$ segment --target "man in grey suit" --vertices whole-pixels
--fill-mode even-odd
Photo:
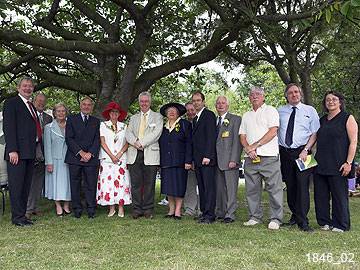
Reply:
[[[44,184],[45,178],[45,169],[44,152],[44,148],[43,141],[41,140],[36,143],[36,156],[34,166],[32,181],[27,204],[26,217],[30,219],[32,215],[39,215],[38,204]],[[38,92],[35,96],[33,102],[35,108],[39,119],[42,132],[45,125],[52,122],[52,116],[44,112],[46,105],[46,96],[42,92]]]
[[[217,138],[216,142],[217,160],[217,166],[215,175],[217,191],[216,206],[216,215],[218,219],[222,219],[224,223],[231,223],[235,221],[235,212],[237,208],[237,194],[239,177],[240,157],[242,149],[238,133],[242,119],[239,116],[229,113],[229,100],[224,96],[219,96],[216,101],[216,110],[218,114],[217,121]]]
[[[149,92],[142,92],[139,96],[139,100],[140,112],[134,115],[130,119],[129,124],[126,130],[126,139],[129,144],[129,147],[127,153],[127,162],[131,179],[132,201],[133,208],[132,213],[132,217],[136,219],[142,216],[149,219],[153,218],[155,188],[155,183],[157,171],[160,164],[160,150],[158,142],[163,128],[163,119],[160,113],[156,113],[150,109],[151,101],[151,96]]]

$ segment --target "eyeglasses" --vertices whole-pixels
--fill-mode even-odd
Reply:
[[[325,101],[327,103],[334,102],[335,103],[339,101],[339,98],[334,98],[336,97],[332,98],[326,98]]]

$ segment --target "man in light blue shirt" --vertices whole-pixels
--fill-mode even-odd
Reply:
[[[309,224],[307,216],[310,206],[309,181],[312,170],[308,169],[301,172],[297,166],[295,160],[299,158],[305,161],[308,154],[311,154],[311,148],[316,140],[316,133],[320,126],[318,114],[314,108],[301,102],[302,92],[300,86],[292,83],[285,88],[285,96],[287,100],[287,104],[278,109],[280,120],[280,126],[278,131],[278,135],[280,148],[280,155],[282,175],[287,187],[287,199],[288,205],[292,213],[290,220],[286,225],[293,225],[297,224],[300,230],[307,232],[313,231]]]

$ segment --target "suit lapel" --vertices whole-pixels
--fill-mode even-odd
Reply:
[[[193,128],[193,132],[194,134],[197,129],[201,120],[202,119],[203,119],[205,111],[207,110],[205,107],[201,114],[199,118],[197,120],[196,124]]]
[[[35,120],[32,115],[30,111],[29,110],[28,106],[24,103],[20,96],[17,96],[18,100],[19,104],[20,102],[20,107],[21,105],[24,111],[25,109],[25,113],[26,111],[29,118],[30,117],[35,123]]]

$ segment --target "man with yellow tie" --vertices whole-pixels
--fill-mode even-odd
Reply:
[[[156,113],[150,109],[151,101],[151,96],[149,92],[141,92],[138,99],[139,100],[140,112],[134,115],[130,118],[129,125],[126,131],[126,139],[129,143],[129,147],[127,153],[127,159],[131,180],[132,203],[133,207],[132,214],[133,218],[136,219],[142,216],[149,219],[153,218],[155,187],[155,182],[157,170],[160,163],[160,156],[158,140],[162,132],[163,124],[163,119],[160,113]]]

